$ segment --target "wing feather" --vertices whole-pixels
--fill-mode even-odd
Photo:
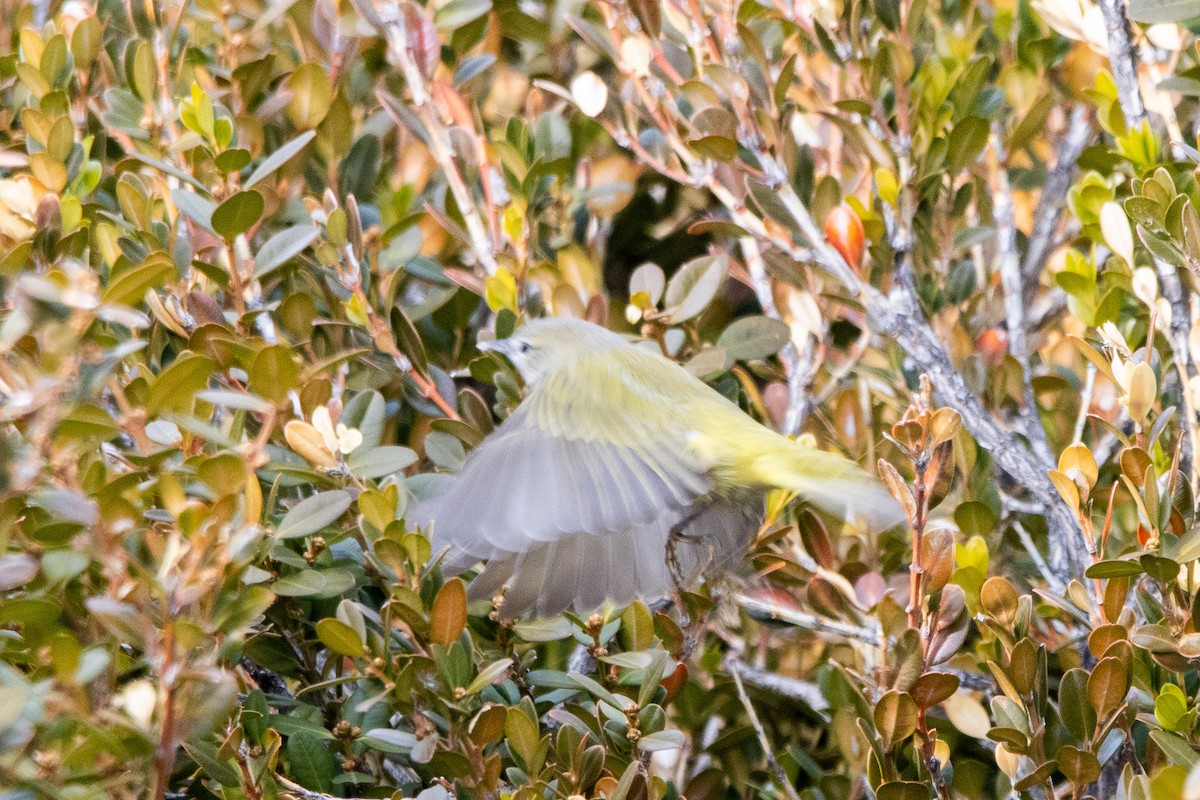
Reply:
[[[500,613],[507,620],[532,610],[545,617],[570,609],[583,614],[594,610],[607,601],[619,606],[638,598],[662,597],[676,588],[666,560],[667,544],[671,530],[682,522],[686,538],[677,544],[676,557],[682,578],[693,579],[710,566],[722,569],[744,548],[757,525],[754,513],[744,504],[705,502],[698,514],[688,510],[668,510],[655,519],[617,531],[607,531],[601,534],[579,533],[539,545],[527,552],[491,559],[469,587],[471,599],[491,598],[503,585],[509,586]]]
[[[410,520],[422,526],[434,521],[434,552],[450,547],[456,564],[462,562],[458,554],[485,560],[523,553],[534,546],[579,533],[599,534],[645,523],[668,509],[684,509],[711,491],[713,485],[689,449],[686,421],[668,412],[655,417],[652,429],[633,415],[612,415],[612,407],[621,408],[622,394],[633,390],[614,374],[617,397],[602,398],[578,396],[563,404],[557,393],[573,391],[567,386],[538,386],[509,418],[470,455],[462,472],[441,495],[416,505],[409,513]]]
[[[716,552],[741,548],[753,526],[742,505],[715,503],[707,467],[691,446],[690,421],[679,408],[661,407],[662,386],[645,387],[621,370],[621,361],[608,358],[582,365],[586,386],[603,387],[603,394],[591,393],[555,375],[533,389],[514,413],[469,456],[463,470],[440,495],[415,505],[408,515],[410,521],[423,526],[432,522],[434,553],[450,550],[444,565],[448,572],[463,571],[481,560],[488,563],[469,587],[472,598],[490,597],[507,585],[502,613],[507,619],[531,609],[548,616],[570,608],[583,613],[610,601],[622,605],[638,597],[662,596],[675,588],[665,557],[671,528],[684,522],[690,538],[676,549],[684,574],[698,574]]]

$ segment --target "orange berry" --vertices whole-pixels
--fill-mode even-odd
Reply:
[[[989,368],[995,369],[1002,365],[1008,353],[1009,339],[1007,331],[999,327],[993,327],[984,331],[977,338],[975,342],[975,348]]]
[[[861,265],[864,251],[865,241],[863,225],[857,214],[847,205],[843,204],[834,209],[826,220],[824,231],[828,241],[841,255],[850,267],[857,271]]]

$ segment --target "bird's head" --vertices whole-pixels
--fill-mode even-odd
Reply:
[[[531,387],[546,377],[577,362],[579,358],[625,345],[625,341],[619,335],[592,323],[570,318],[548,318],[528,321],[506,339],[479,342],[480,350],[495,352],[507,358],[519,372],[526,385]]]

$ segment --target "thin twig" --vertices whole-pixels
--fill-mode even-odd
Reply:
[[[737,691],[739,699],[744,707],[764,753],[764,757],[780,788],[790,800],[800,800],[800,796],[783,768],[776,759],[770,741],[746,692],[738,669],[734,668],[729,670]]]
[[[1200,422],[1190,389],[1191,379],[1197,375],[1197,368],[1190,350],[1191,310],[1192,298],[1191,293],[1185,291],[1176,268],[1164,260],[1154,258],[1161,295],[1168,301],[1171,311],[1170,317],[1165,333],[1181,385],[1182,424],[1187,433],[1180,441],[1181,451],[1181,470],[1188,475],[1192,490],[1196,490],[1196,459],[1198,422]]]
[[[286,798],[293,798],[297,800],[365,800],[365,798],[343,798],[308,789],[277,773],[274,780],[285,790],[280,796]]]
[[[736,658],[726,658],[725,667],[731,674],[735,673],[748,684],[758,689],[772,693],[786,699],[803,703],[815,712],[823,715],[829,708],[829,703],[817,685],[811,682],[785,676],[748,664]]]
[[[467,186],[448,143],[449,133],[433,109],[434,101],[424,76],[409,49],[405,18],[396,2],[388,7],[387,18],[381,18],[378,14],[364,15],[368,20],[372,17],[384,23],[379,27],[387,40],[389,49],[402,68],[411,96],[411,108],[427,131],[430,152],[445,176],[447,183],[466,225],[475,258],[488,276],[496,274],[497,265],[491,237],[483,223],[471,191]],[[380,93],[380,99],[387,113],[392,114],[386,93]],[[490,176],[484,173],[484,181],[490,180]]]
[[[774,620],[818,633],[833,635],[876,646],[880,644],[881,635],[878,630],[828,619],[817,615],[793,610],[738,592],[734,597],[736,603],[743,609],[751,613],[767,616]]]
[[[813,406],[810,392],[814,375],[813,365],[814,345],[811,336],[806,335],[804,345],[798,345],[793,337],[779,353],[787,376],[788,400],[783,433],[794,436],[800,432]],[[739,243],[744,256],[752,287],[765,316],[777,319],[781,318],[774,300],[771,279],[767,272],[758,240],[751,236],[739,238]]]
[[[1040,276],[1054,245],[1056,232],[1065,207],[1065,200],[1077,170],[1077,160],[1095,133],[1087,108],[1081,105],[1073,110],[1067,129],[1056,143],[1057,161],[1046,177],[1034,215],[1033,227],[1021,266],[1021,273],[1024,284],[1023,297],[1027,307],[1031,305],[1037,290]]]
[[[1009,352],[1021,367],[1023,382],[1023,403],[1025,407],[1025,431],[1034,452],[1046,463],[1054,463],[1045,432],[1041,424],[1032,387],[1032,373],[1025,321],[1023,278],[1018,257],[1012,195],[1007,174],[1002,135],[997,124],[994,129],[988,158],[992,193],[994,222],[997,232],[996,268],[1000,275],[1008,326]]]
[[[1040,552],[1028,532],[1018,519],[1014,518],[1009,521],[1022,545],[1049,586],[1055,591],[1063,591],[1067,584],[1053,571]]]
[[[1081,442],[1094,393],[1097,371],[1096,365],[1089,361],[1086,367],[1085,381],[1080,398],[1080,409],[1076,421],[1073,433],[1072,442]]]

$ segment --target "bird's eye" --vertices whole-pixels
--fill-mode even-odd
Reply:
[[[518,345],[518,352],[523,354],[528,352],[532,349],[532,345],[527,342],[520,342]]]

